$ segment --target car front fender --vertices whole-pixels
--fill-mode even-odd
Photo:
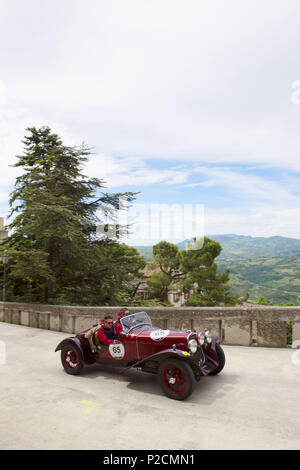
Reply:
[[[122,372],[126,371],[132,367],[136,367],[142,364],[147,364],[147,362],[152,361],[156,361],[161,362],[166,359],[170,357],[175,357],[184,360],[190,359],[193,356],[187,351],[183,351],[179,349],[169,348],[171,349],[166,349],[154,354],[144,358],[134,363],[122,370]]]

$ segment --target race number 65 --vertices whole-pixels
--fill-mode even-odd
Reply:
[[[121,343],[119,344],[112,344],[109,346],[109,350],[110,354],[113,358],[120,359],[124,357],[125,353],[125,349],[123,344]]]

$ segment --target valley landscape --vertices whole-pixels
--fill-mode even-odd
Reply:
[[[268,237],[254,237],[231,234],[225,235],[206,235],[210,238],[220,243],[222,247],[222,251],[220,255],[216,260],[218,265],[218,272],[224,272],[226,268],[230,268],[230,277],[232,286],[231,293],[249,294],[249,301],[255,301],[262,295],[267,301],[277,305],[290,302],[296,305],[300,305],[300,240],[292,238],[278,236]],[[152,246],[135,246],[148,262],[153,261],[152,254]],[[178,244],[179,249],[184,249],[187,241],[183,241]]]

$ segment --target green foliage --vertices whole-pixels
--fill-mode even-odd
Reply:
[[[262,296],[259,296],[258,300],[257,298],[257,303],[261,304],[262,305],[268,305],[268,303],[266,299]]]
[[[173,277],[174,276],[179,275],[179,269],[180,263],[178,257],[178,247],[175,245],[166,241],[162,241],[157,244],[153,246],[153,257],[156,264],[158,264],[161,270],[165,275]]]
[[[223,273],[217,275],[217,265],[214,260],[220,253],[222,249],[221,245],[205,236],[202,249],[184,250],[180,251],[181,268],[185,275],[182,285],[184,291],[187,292],[193,290],[193,293],[186,303],[186,305],[191,306],[201,305],[202,306],[227,305],[234,305],[239,301],[237,296],[232,295],[229,293],[231,286],[229,283],[230,273],[228,269]]]
[[[151,297],[157,298],[161,300],[162,301],[164,297],[164,294],[167,293],[172,281],[171,277],[167,275],[164,273],[160,273],[154,272],[147,280],[148,290]]]
[[[288,345],[292,345],[293,341],[293,336],[292,332],[293,328],[293,323],[292,321],[288,321],[286,322],[287,332],[287,343]]]
[[[136,197],[132,192],[110,194],[101,191],[105,182],[97,178],[87,178],[82,172],[82,166],[87,162],[91,150],[84,145],[77,147],[66,147],[57,134],[53,134],[49,127],[39,129],[29,128],[24,141],[24,154],[19,157],[15,167],[23,167],[23,173],[16,180],[15,187],[10,199],[12,221],[8,227],[11,233],[4,247],[9,249],[9,300],[52,303],[62,303],[92,305],[122,303],[123,296],[130,295],[133,279],[141,275],[140,270],[145,266],[145,262],[136,250],[118,242],[124,228],[120,227],[114,239],[97,235],[96,228],[106,214],[116,215],[121,206],[120,197],[130,202]]]
[[[253,301],[261,296],[275,305],[291,302],[296,305],[300,305],[300,240],[284,237],[277,236],[271,237],[257,237],[234,235],[212,235],[210,238],[220,243],[222,250],[217,258],[218,270],[219,273],[224,272],[228,267],[230,270],[230,276],[232,285],[231,294],[249,295],[249,299]],[[152,260],[151,251],[151,247],[143,246],[145,247],[138,247],[139,252],[148,260]],[[182,241],[177,246],[179,250],[186,248],[186,241]]]
[[[232,295],[229,293],[231,286],[229,283],[229,269],[225,273],[217,274],[217,266],[214,260],[220,253],[222,248],[219,243],[205,237],[203,244],[197,244],[197,240],[185,250],[179,250],[177,246],[165,241],[159,243],[153,247],[153,257],[156,265],[161,271],[153,273],[147,281],[151,297],[156,298],[162,301],[165,294],[171,290],[187,292],[194,292],[185,304],[191,306],[201,305],[206,306],[211,305],[235,305],[239,300],[237,295]]]

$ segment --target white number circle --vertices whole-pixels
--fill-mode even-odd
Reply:
[[[117,344],[110,344],[109,347],[109,351],[111,356],[116,359],[120,359],[124,357],[125,353],[125,349],[123,344],[121,343]]]
[[[169,335],[170,331],[168,330],[161,330],[160,329],[152,331],[150,335],[151,339],[155,341],[159,341],[163,339]]]

